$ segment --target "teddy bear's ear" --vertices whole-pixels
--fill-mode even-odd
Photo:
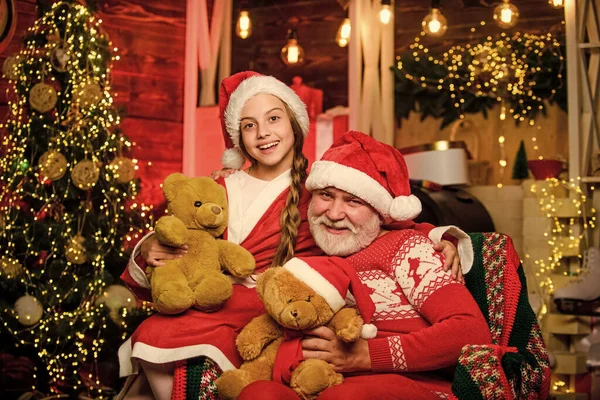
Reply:
[[[174,173],[167,176],[164,182],[162,189],[164,194],[168,201],[172,201],[174,199],[177,187],[181,184],[190,179],[184,175],[180,173]]]
[[[265,286],[268,280],[277,274],[277,272],[282,268],[280,267],[273,267],[268,269],[263,272],[257,277],[256,288],[257,292],[261,298],[263,297]]]

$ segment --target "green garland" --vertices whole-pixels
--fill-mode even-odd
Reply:
[[[512,37],[503,33],[493,38],[488,36],[485,40],[463,46],[454,46],[438,56],[431,55],[429,49],[419,43],[419,37],[410,47],[411,51],[397,59],[397,64],[393,69],[395,73],[395,113],[399,123],[408,118],[411,111],[420,112],[422,121],[429,116],[442,119],[441,129],[468,114],[482,113],[487,119],[487,111],[501,102],[517,124],[527,119],[532,125],[540,112],[545,115],[547,103],[555,103],[563,110],[567,110],[565,61],[562,55],[564,47],[549,33],[541,36],[529,34],[515,33]]]

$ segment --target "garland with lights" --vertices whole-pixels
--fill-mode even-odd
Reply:
[[[454,46],[439,56],[431,55],[429,49],[420,43],[419,36],[410,47],[410,52],[398,58],[395,68],[395,113],[399,123],[408,118],[411,111],[420,112],[422,120],[429,116],[442,119],[441,129],[469,113],[482,113],[487,119],[487,112],[497,104],[501,104],[510,114],[516,123],[528,120],[531,126],[540,112],[545,113],[546,102],[555,103],[563,110],[567,109],[564,58],[561,44],[549,33],[541,36],[524,33],[516,33],[510,36],[503,33],[494,38],[489,36],[483,41],[462,46]]]
[[[538,314],[538,319],[542,318],[548,311],[554,289],[553,276],[559,268],[565,254],[573,254],[573,249],[577,250],[577,258],[581,260],[582,256],[579,250],[582,243],[591,243],[587,238],[588,232],[596,228],[596,210],[591,208],[590,215],[586,215],[588,198],[580,187],[580,179],[567,181],[554,178],[546,179],[547,185],[532,185],[530,190],[538,196],[542,213],[553,221],[551,231],[545,232],[543,234],[551,248],[551,253],[548,258],[533,260],[536,267],[535,276],[543,305]],[[582,217],[581,221],[576,217],[565,218],[558,215],[557,211],[569,203],[573,204],[572,209],[576,211],[577,215]],[[555,193],[561,188],[566,189],[568,197],[556,197]],[[564,276],[579,274],[584,271],[578,270],[576,271],[563,272]],[[577,233],[576,226],[581,227],[581,233]],[[526,253],[525,258],[531,258]]]
[[[0,154],[0,311],[2,353],[33,355],[44,370],[37,372],[39,385],[31,388],[58,394],[78,394],[102,398],[114,394],[109,383],[101,381],[98,364],[116,361],[115,350],[140,320],[151,312],[149,305],[136,305],[134,296],[123,286],[115,284],[127,260],[130,243],[152,227],[151,208],[135,201],[140,181],[134,177],[138,162],[125,156],[132,144],[119,130],[120,117],[115,109],[110,92],[111,63],[114,59],[112,45],[101,26],[101,21],[79,3],[62,2],[56,4],[28,30],[20,54],[7,58],[2,70],[15,88],[8,90],[9,112],[5,123]]]

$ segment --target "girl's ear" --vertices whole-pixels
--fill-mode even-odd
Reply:
[[[268,280],[269,280],[282,270],[281,267],[271,267],[260,274],[257,279],[257,284],[256,289],[258,294],[261,299],[263,298],[265,288]]]

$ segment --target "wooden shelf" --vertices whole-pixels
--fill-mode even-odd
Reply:
[[[556,367],[552,372],[555,374],[560,374],[575,375],[584,373],[588,372],[587,364],[587,354],[585,353],[557,352],[553,352],[556,358]]]
[[[583,335],[591,333],[591,317],[556,313],[547,313],[542,320],[542,330],[553,334],[572,335]]]

